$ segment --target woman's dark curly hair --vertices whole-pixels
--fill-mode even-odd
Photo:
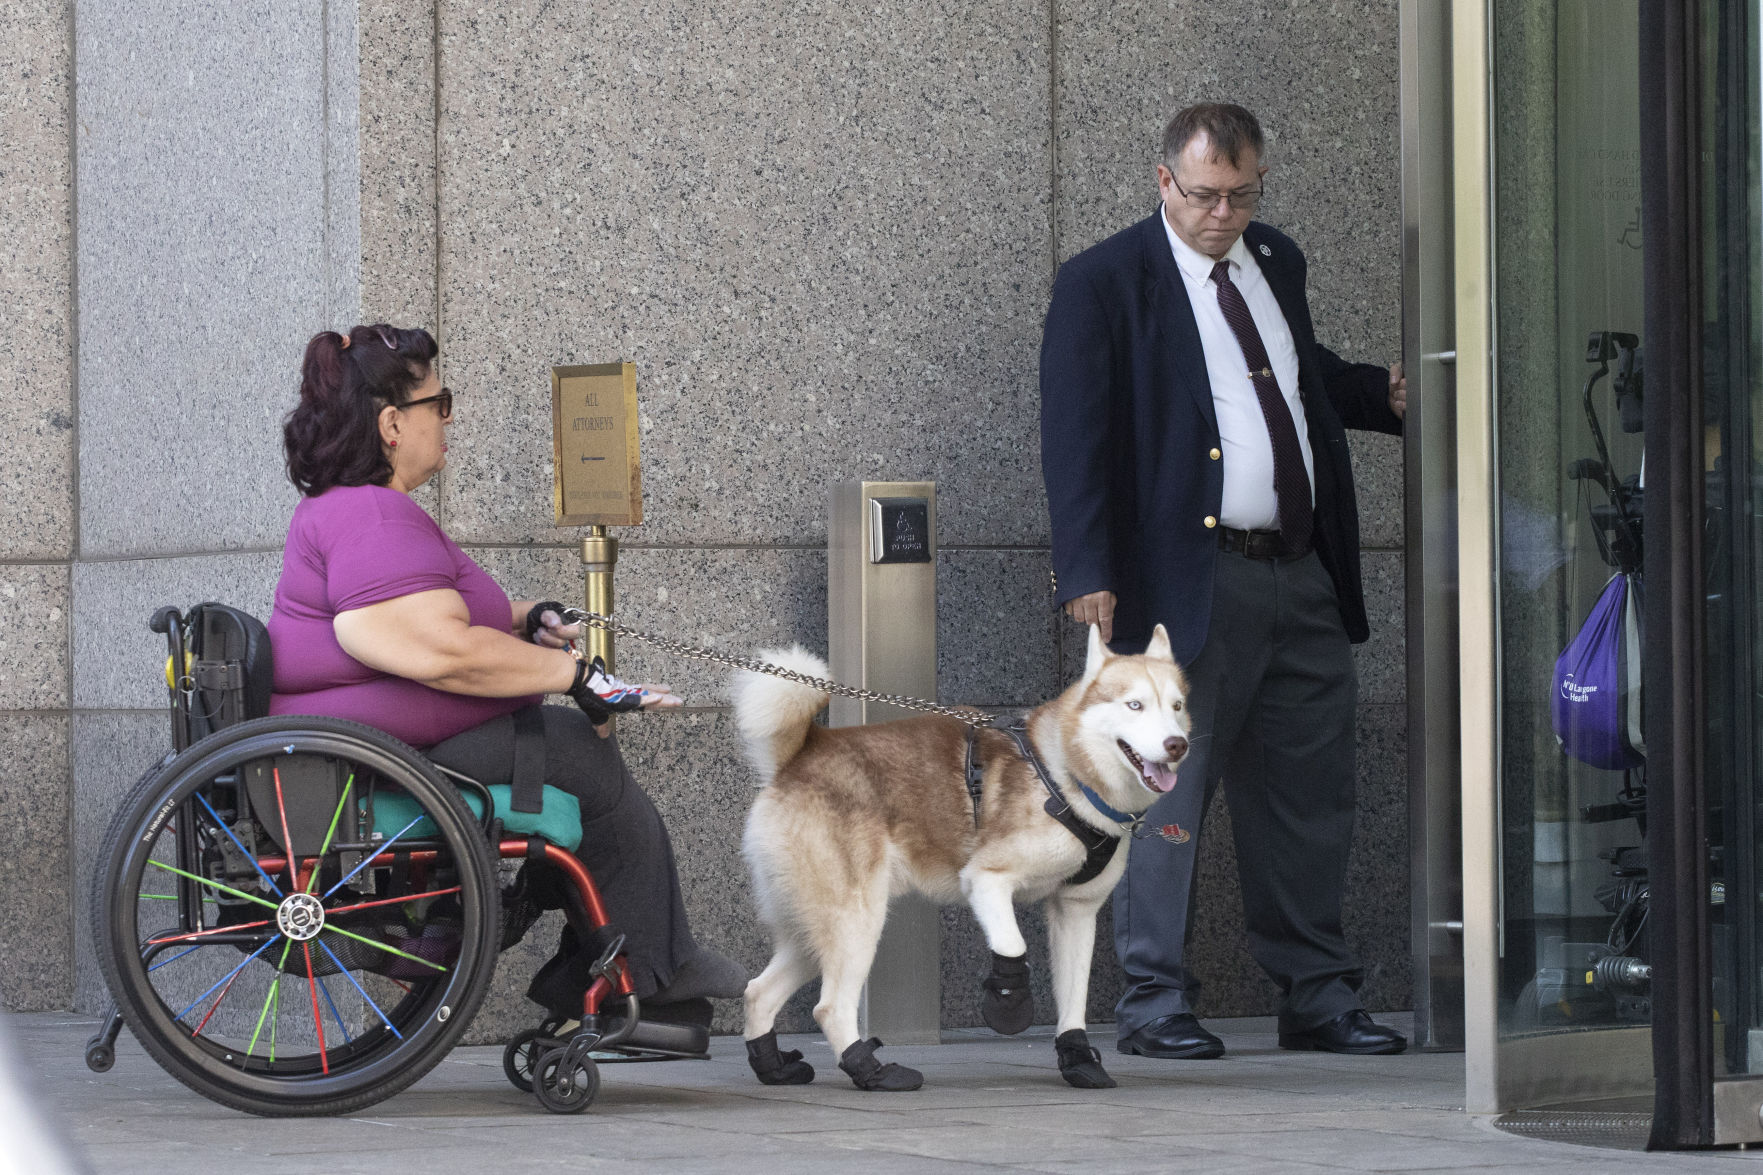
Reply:
[[[377,325],[353,327],[347,335],[327,330],[311,338],[303,360],[299,402],[283,423],[288,477],[304,496],[316,496],[335,486],[386,485],[393,471],[381,445],[377,419],[384,406],[403,404],[426,377],[439,348],[427,330]]]

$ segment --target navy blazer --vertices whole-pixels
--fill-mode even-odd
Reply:
[[[1159,211],[1072,258],[1059,269],[1046,322],[1041,354],[1042,466],[1048,497],[1058,603],[1103,589],[1118,595],[1112,642],[1121,650],[1142,649],[1155,623],[1167,626],[1177,660],[1191,661],[1206,643],[1219,532],[1205,521],[1220,514],[1223,482],[1218,425],[1198,326]],[[1252,222],[1243,235],[1281,308],[1296,346],[1300,388],[1315,468],[1316,550],[1334,582],[1345,629],[1354,643],[1368,637],[1359,561],[1358,519],[1345,426],[1399,434],[1402,422],[1389,408],[1386,368],[1346,362],[1317,343],[1305,293],[1306,261],[1296,243],[1268,225]]]

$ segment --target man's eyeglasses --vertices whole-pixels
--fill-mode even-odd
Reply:
[[[441,419],[446,420],[451,418],[453,410],[453,393],[448,389],[444,387],[438,395],[423,398],[407,402],[397,406],[400,410],[409,409],[431,403],[436,403]]]
[[[1220,200],[1226,200],[1233,210],[1253,210],[1263,196],[1264,187],[1248,190],[1240,190],[1223,193],[1204,189],[1184,190],[1171,171],[1171,181],[1183,198],[1187,206],[1196,210],[1207,211],[1215,208]]]

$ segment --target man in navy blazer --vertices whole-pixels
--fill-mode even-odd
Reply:
[[[1199,825],[1214,789],[1222,779],[1232,818],[1251,953],[1281,989],[1280,1046],[1353,1053],[1399,1053],[1406,1039],[1369,1019],[1357,995],[1363,973],[1343,939],[1340,910],[1354,813],[1356,684],[1350,646],[1369,635],[1360,578],[1357,514],[1345,426],[1399,434],[1407,392],[1400,368],[1346,363],[1316,341],[1305,292],[1306,258],[1289,237],[1251,219],[1267,172],[1261,128],[1250,111],[1209,103],[1180,111],[1165,133],[1158,213],[1066,261],[1055,282],[1041,353],[1042,449],[1058,599],[1077,621],[1096,625],[1117,650],[1137,651],[1161,622],[1188,676],[1193,738],[1176,787],[1152,806],[1145,823],[1158,834],[1136,841],[1114,902],[1116,944],[1128,984],[1118,1006],[1119,1051],[1168,1058],[1219,1057],[1224,1047],[1193,1015],[1198,984],[1184,966]]]

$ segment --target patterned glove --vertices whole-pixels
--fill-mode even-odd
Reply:
[[[596,725],[604,724],[614,713],[634,711],[641,708],[645,693],[643,689],[623,682],[606,671],[602,659],[596,655],[591,662],[577,661],[574,683],[566,693]]]

